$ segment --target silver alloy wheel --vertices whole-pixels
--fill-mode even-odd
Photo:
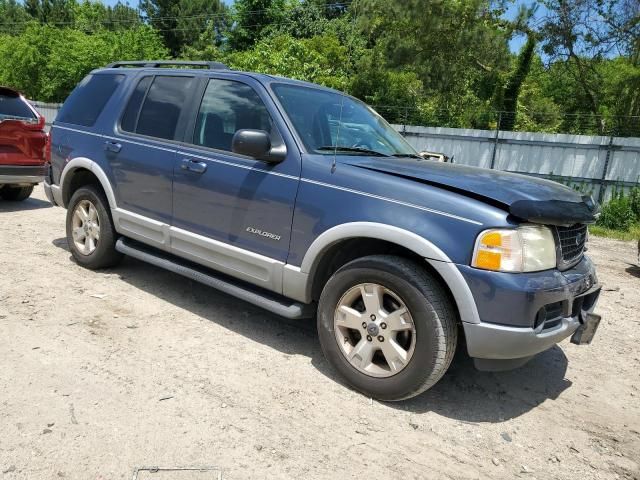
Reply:
[[[375,377],[390,377],[402,371],[412,358],[415,349],[416,339],[415,325],[407,306],[397,294],[382,285],[371,283],[363,283],[350,288],[341,298],[335,310],[334,319],[335,336],[342,353],[354,368],[367,375]]]
[[[89,255],[93,253],[97,247],[100,237],[100,225],[97,211],[95,205],[90,200],[81,200],[74,208],[72,220],[72,234],[74,243],[78,251],[84,255]]]

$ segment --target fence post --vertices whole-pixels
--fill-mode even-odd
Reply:
[[[602,204],[606,190],[606,178],[608,171],[610,161],[613,154],[614,140],[614,136],[611,135],[607,147],[605,161],[600,181],[600,187],[598,195],[598,203]]]
[[[502,112],[498,112],[498,118],[494,140],[494,144],[492,154],[490,166],[490,169],[494,169],[496,156],[497,152],[499,138],[500,128],[501,122]]]
[[[408,120],[408,107],[409,106],[405,105],[404,113],[403,132],[402,131],[403,136],[406,136],[406,128]]]

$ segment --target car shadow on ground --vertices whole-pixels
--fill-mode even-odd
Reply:
[[[625,272],[637,278],[640,278],[640,266],[635,265],[633,264],[629,264],[630,266],[625,269]]]
[[[463,351],[458,351],[447,374],[433,387],[422,395],[398,404],[398,408],[406,409],[418,413],[431,411],[444,416],[468,422],[502,422],[519,416],[535,408],[546,401],[557,399],[562,392],[571,386],[572,382],[565,377],[568,361],[561,347],[555,346],[538,355],[522,367],[507,372],[481,372],[474,367],[472,359]]]
[[[448,372],[432,389],[413,399],[400,402],[383,402],[387,407],[418,413],[432,412],[461,421],[472,422],[502,422],[526,413],[546,401],[556,399],[566,389],[571,386],[571,382],[565,378],[567,359],[562,350],[557,346],[537,356],[524,366],[513,371],[490,373],[476,370],[471,360],[462,349],[456,355]],[[305,355],[311,358],[312,363],[320,373],[345,386],[343,379],[334,372],[325,360],[319,345],[313,319],[290,320],[277,316],[208,287],[178,275],[131,258],[127,258],[117,267],[102,272],[118,275],[126,283],[252,340],[268,346],[288,355]],[[66,238],[58,238],[51,243],[68,252]]]
[[[23,201],[7,201],[0,199],[0,213],[5,212],[12,212],[32,210],[40,209],[45,208],[50,208],[53,206],[50,202],[35,198],[29,198]]]

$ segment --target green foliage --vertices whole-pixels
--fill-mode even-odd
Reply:
[[[234,50],[246,50],[251,48],[261,39],[277,31],[280,27],[287,19],[288,7],[287,0],[236,0],[234,4],[234,11],[233,16],[234,26],[228,31],[228,39],[230,47]]]
[[[253,49],[241,52],[235,52],[227,55],[223,60],[231,67],[238,70],[253,71],[274,75],[288,77],[322,84],[331,87],[344,90],[348,83],[348,77],[342,68],[347,62],[347,52],[345,47],[339,44],[335,37],[325,36],[314,37],[309,39],[297,39],[285,34],[264,38]]]
[[[513,131],[516,121],[516,117],[518,101],[522,86],[530,70],[534,55],[536,40],[534,35],[529,35],[525,44],[517,58],[516,67],[507,80],[501,94],[501,103],[499,109],[501,111],[513,113],[502,118],[499,126],[501,130]]]
[[[417,108],[409,110],[407,106],[418,105],[423,97],[423,84],[415,72],[379,68],[380,63],[384,61],[382,52],[374,52],[367,53],[357,64],[349,90],[351,94],[362,99],[369,104],[375,106],[379,113],[392,123],[409,123],[412,119],[415,123],[420,121],[421,113]]]
[[[118,59],[176,58],[223,61],[234,68],[302,79],[344,90],[372,104],[391,122],[453,127],[595,134],[599,133],[640,136],[640,26],[627,0],[541,0],[550,14],[534,20],[535,8],[522,7],[516,18],[505,19],[505,7],[516,0],[350,0],[342,3],[323,0],[237,0],[228,8],[222,0],[139,0],[140,12],[120,2],[111,8],[94,0],[0,0],[0,81],[24,90],[32,99],[62,101],[80,78],[92,69]],[[519,55],[510,52],[509,41],[516,35],[526,35],[527,41]],[[564,18],[558,14],[564,8],[570,14]]]
[[[635,188],[627,196],[622,192],[615,194],[609,202],[603,205],[601,215],[596,224],[601,227],[628,232],[634,224],[640,221],[640,188]]]
[[[87,0],[81,2],[73,5],[73,28],[86,32],[91,32],[102,29],[115,30],[124,30],[139,26],[142,24],[141,20],[136,10],[119,2],[114,7],[108,7],[101,3]]]
[[[196,42],[207,29],[214,28],[218,29],[225,25],[227,10],[222,0],[140,0],[139,8],[146,16],[151,26],[158,30],[163,37],[165,45],[173,56],[178,56],[187,47]]]
[[[610,229],[597,225],[593,225],[589,227],[589,231],[590,235],[600,236],[601,237],[612,238],[625,241],[637,240],[640,239],[640,223],[634,225],[627,231],[623,231],[615,229]]]
[[[435,2],[428,0],[369,0],[362,3],[359,21],[362,29],[368,32],[369,36],[385,53],[386,66],[394,69],[405,68],[414,71],[422,82],[427,96],[436,93],[445,98],[445,102],[460,98],[468,89],[472,89],[478,98],[487,99],[493,95],[499,71],[508,67],[509,57],[506,34],[498,27],[496,21],[499,11],[493,9],[488,0],[462,0],[454,2]]]
[[[0,34],[3,33],[9,34],[15,31],[18,27],[31,19],[22,4],[18,3],[17,0],[0,0]]]
[[[3,67],[0,71],[0,84],[11,85],[25,93],[28,97],[44,101],[61,102],[75,86],[89,71],[113,61],[125,58],[167,58],[168,53],[157,33],[151,27],[143,26],[119,32],[103,30],[93,34],[87,34],[71,28],[58,28],[32,23],[19,35],[15,36],[4,35],[0,37],[0,63]]]
[[[640,221],[640,187],[636,187],[631,190],[629,195],[629,199],[630,207],[636,218],[636,219]]]

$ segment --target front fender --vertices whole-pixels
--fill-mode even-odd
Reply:
[[[455,301],[462,321],[472,323],[480,323],[479,315],[470,289],[457,267],[442,250],[428,240],[410,231],[389,225],[371,222],[353,222],[335,226],[324,232],[313,241],[304,256],[300,267],[288,265],[284,269],[283,290],[284,295],[307,303],[311,301],[311,289],[314,277],[324,255],[333,244],[352,238],[368,238],[382,240],[404,247],[421,256],[441,277],[449,289]]]

